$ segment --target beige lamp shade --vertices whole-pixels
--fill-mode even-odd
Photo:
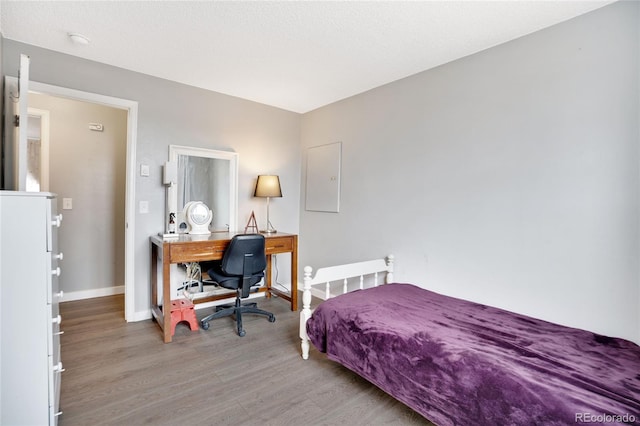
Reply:
[[[257,181],[254,194],[255,197],[282,197],[282,193],[279,178],[279,176],[275,175],[259,175]]]

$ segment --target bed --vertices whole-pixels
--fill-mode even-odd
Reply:
[[[319,269],[313,277],[311,267],[304,268],[303,307],[300,316],[300,333],[303,359],[309,358],[310,343],[333,360],[353,371],[438,425],[493,425],[640,424],[640,347],[630,341],[598,335],[584,330],[566,327],[499,309],[446,296],[410,284],[392,283],[393,257],[385,259]],[[311,306],[312,295],[324,300],[312,311]],[[348,281],[360,282],[355,291],[349,291]],[[368,281],[374,281],[367,289],[363,284]],[[341,294],[336,295],[336,280]]]

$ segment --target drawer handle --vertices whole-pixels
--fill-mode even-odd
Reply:
[[[59,277],[61,273],[61,271],[60,267],[55,268],[57,269],[51,271],[51,274],[55,276],[58,276]]]
[[[56,259],[61,260],[62,262],[63,258],[63,254],[62,252],[58,254],[53,256],[55,260]]]
[[[274,245],[273,248],[283,248],[284,246],[284,244],[280,244],[282,245]]]
[[[61,226],[62,218],[63,218],[62,214],[58,214],[52,218],[52,225],[56,225],[54,226],[59,227]]]
[[[62,415],[62,413],[64,412],[60,411],[56,413],[55,412],[54,417],[58,417],[58,416]]]
[[[61,324],[61,315],[57,315],[57,317],[53,318],[52,321],[53,324]]]
[[[57,365],[53,366],[53,370],[54,372],[58,372],[60,373],[65,371],[65,369],[63,367],[62,362],[59,362]]]
[[[53,334],[58,336],[64,334],[64,331],[60,331]]]

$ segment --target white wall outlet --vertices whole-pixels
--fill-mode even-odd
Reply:
[[[62,208],[65,210],[71,210],[72,208],[72,198],[63,198],[63,204]]]
[[[149,202],[147,201],[140,201],[139,206],[139,211],[141,214],[145,214],[149,213]]]
[[[143,177],[149,177],[150,175],[150,170],[149,165],[143,164],[141,164],[140,169],[140,175]]]

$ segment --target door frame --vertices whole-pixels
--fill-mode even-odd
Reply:
[[[41,94],[98,104],[127,111],[126,173],[125,194],[125,279],[124,287],[125,301],[124,315],[127,322],[143,320],[149,317],[147,312],[136,313],[135,308],[135,198],[136,155],[138,114],[138,102],[130,100],[87,92],[33,81],[29,81],[29,91]]]

